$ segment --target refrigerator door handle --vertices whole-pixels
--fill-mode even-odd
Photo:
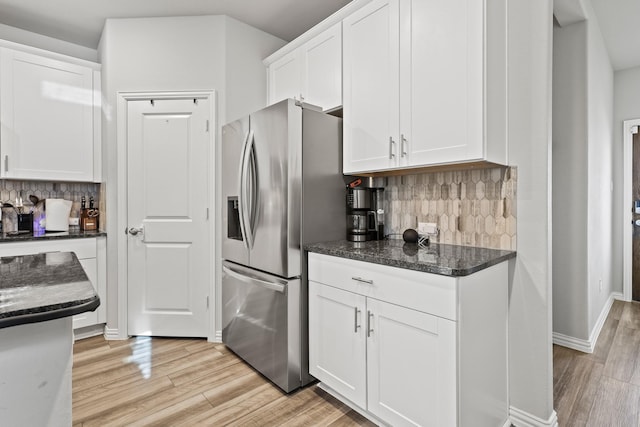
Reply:
[[[223,265],[223,271],[232,277],[245,283],[258,284],[263,287],[280,293],[285,293],[286,285],[280,283],[269,281],[246,275],[242,272],[234,269],[226,265]]]
[[[254,133],[252,129],[248,134],[242,157],[242,161],[241,190],[240,198],[242,201],[240,211],[244,225],[244,231],[248,250],[253,249],[254,243],[254,234],[253,227],[255,219],[255,209],[256,205],[255,196],[256,177],[254,152],[253,148],[254,144]],[[251,180],[248,179],[251,172]],[[249,170],[250,166],[252,170]]]
[[[250,249],[247,235],[244,211],[246,210],[245,199],[244,193],[246,188],[244,184],[245,180],[245,163],[244,159],[249,138],[250,132],[247,131],[242,145],[240,157],[238,177],[238,200],[239,222],[242,239],[244,245],[247,250]]]
[[[255,233],[254,231],[258,207],[259,205],[258,201],[259,195],[259,186],[255,145],[255,136],[252,132],[250,142],[251,148],[249,152],[250,154],[250,170],[252,179],[250,181],[250,223],[249,225],[252,237],[252,241],[255,241]]]

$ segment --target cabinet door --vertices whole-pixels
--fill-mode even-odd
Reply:
[[[343,20],[343,119],[343,173],[352,173],[387,169],[397,165],[399,125],[399,13],[398,0],[375,0]]]
[[[366,409],[366,339],[363,326],[365,307],[365,297],[314,282],[309,280],[309,370],[312,375],[360,407]]]
[[[325,110],[333,109],[342,105],[342,36],[341,23],[338,23],[306,43],[301,48],[303,69],[302,70],[302,93],[305,102],[321,107]]]
[[[93,79],[92,70],[86,67],[3,48],[0,52],[0,116],[2,123],[0,153],[2,157],[0,164],[0,176],[7,178],[60,180],[67,181],[93,181]]]
[[[368,350],[368,411],[394,426],[457,426],[456,379],[456,322],[369,298],[367,302]]]
[[[96,258],[92,258],[88,259],[83,259],[79,261],[96,292],[98,295],[98,281],[97,262]],[[96,309],[95,311],[81,313],[73,316],[73,329],[75,329],[94,325],[98,323],[98,313]],[[101,305],[105,303],[102,300]]]
[[[301,62],[299,50],[294,50],[278,60],[272,63],[269,67],[269,104],[273,104],[287,98],[291,98],[300,99],[302,90],[301,73]]]
[[[483,105],[483,1],[473,0],[400,0],[401,32],[400,44],[401,142],[400,166],[415,166],[476,160],[484,158]]]

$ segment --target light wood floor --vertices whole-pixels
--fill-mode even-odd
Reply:
[[[284,394],[222,345],[191,339],[135,338],[125,341],[105,341],[103,337],[94,337],[76,342],[74,347],[73,386],[73,426],[137,426],[142,425],[171,426],[333,426],[374,426],[369,421],[313,385],[291,395]]]
[[[222,345],[191,339],[135,338],[125,341],[106,341],[100,336],[75,342],[74,351],[73,386],[73,426],[133,426],[138,425],[179,426],[211,425],[216,426],[374,426],[370,422],[315,386],[308,387],[292,395],[285,395]],[[615,301],[599,337],[594,353],[587,354],[559,346],[553,348],[554,376],[554,404],[561,427],[578,426],[640,426],[640,304]]]
[[[554,405],[558,415],[560,426],[621,426],[640,426],[640,303],[615,301],[599,336],[594,353],[586,354],[559,346],[554,346],[553,354],[554,374]]]

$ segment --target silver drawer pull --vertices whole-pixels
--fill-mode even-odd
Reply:
[[[354,307],[354,324],[355,322],[354,332],[357,333],[359,328],[362,326],[358,324],[358,318],[360,311],[357,307]]]
[[[352,280],[373,285],[373,280],[370,280],[364,279],[360,277],[352,277]]]
[[[373,322],[372,320],[374,315],[371,311],[367,311],[367,337],[370,337],[372,332],[373,332]]]

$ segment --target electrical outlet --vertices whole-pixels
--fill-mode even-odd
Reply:
[[[417,230],[419,234],[425,235],[430,234],[430,235],[437,234],[437,224],[435,223],[422,222],[418,222],[418,228]]]

